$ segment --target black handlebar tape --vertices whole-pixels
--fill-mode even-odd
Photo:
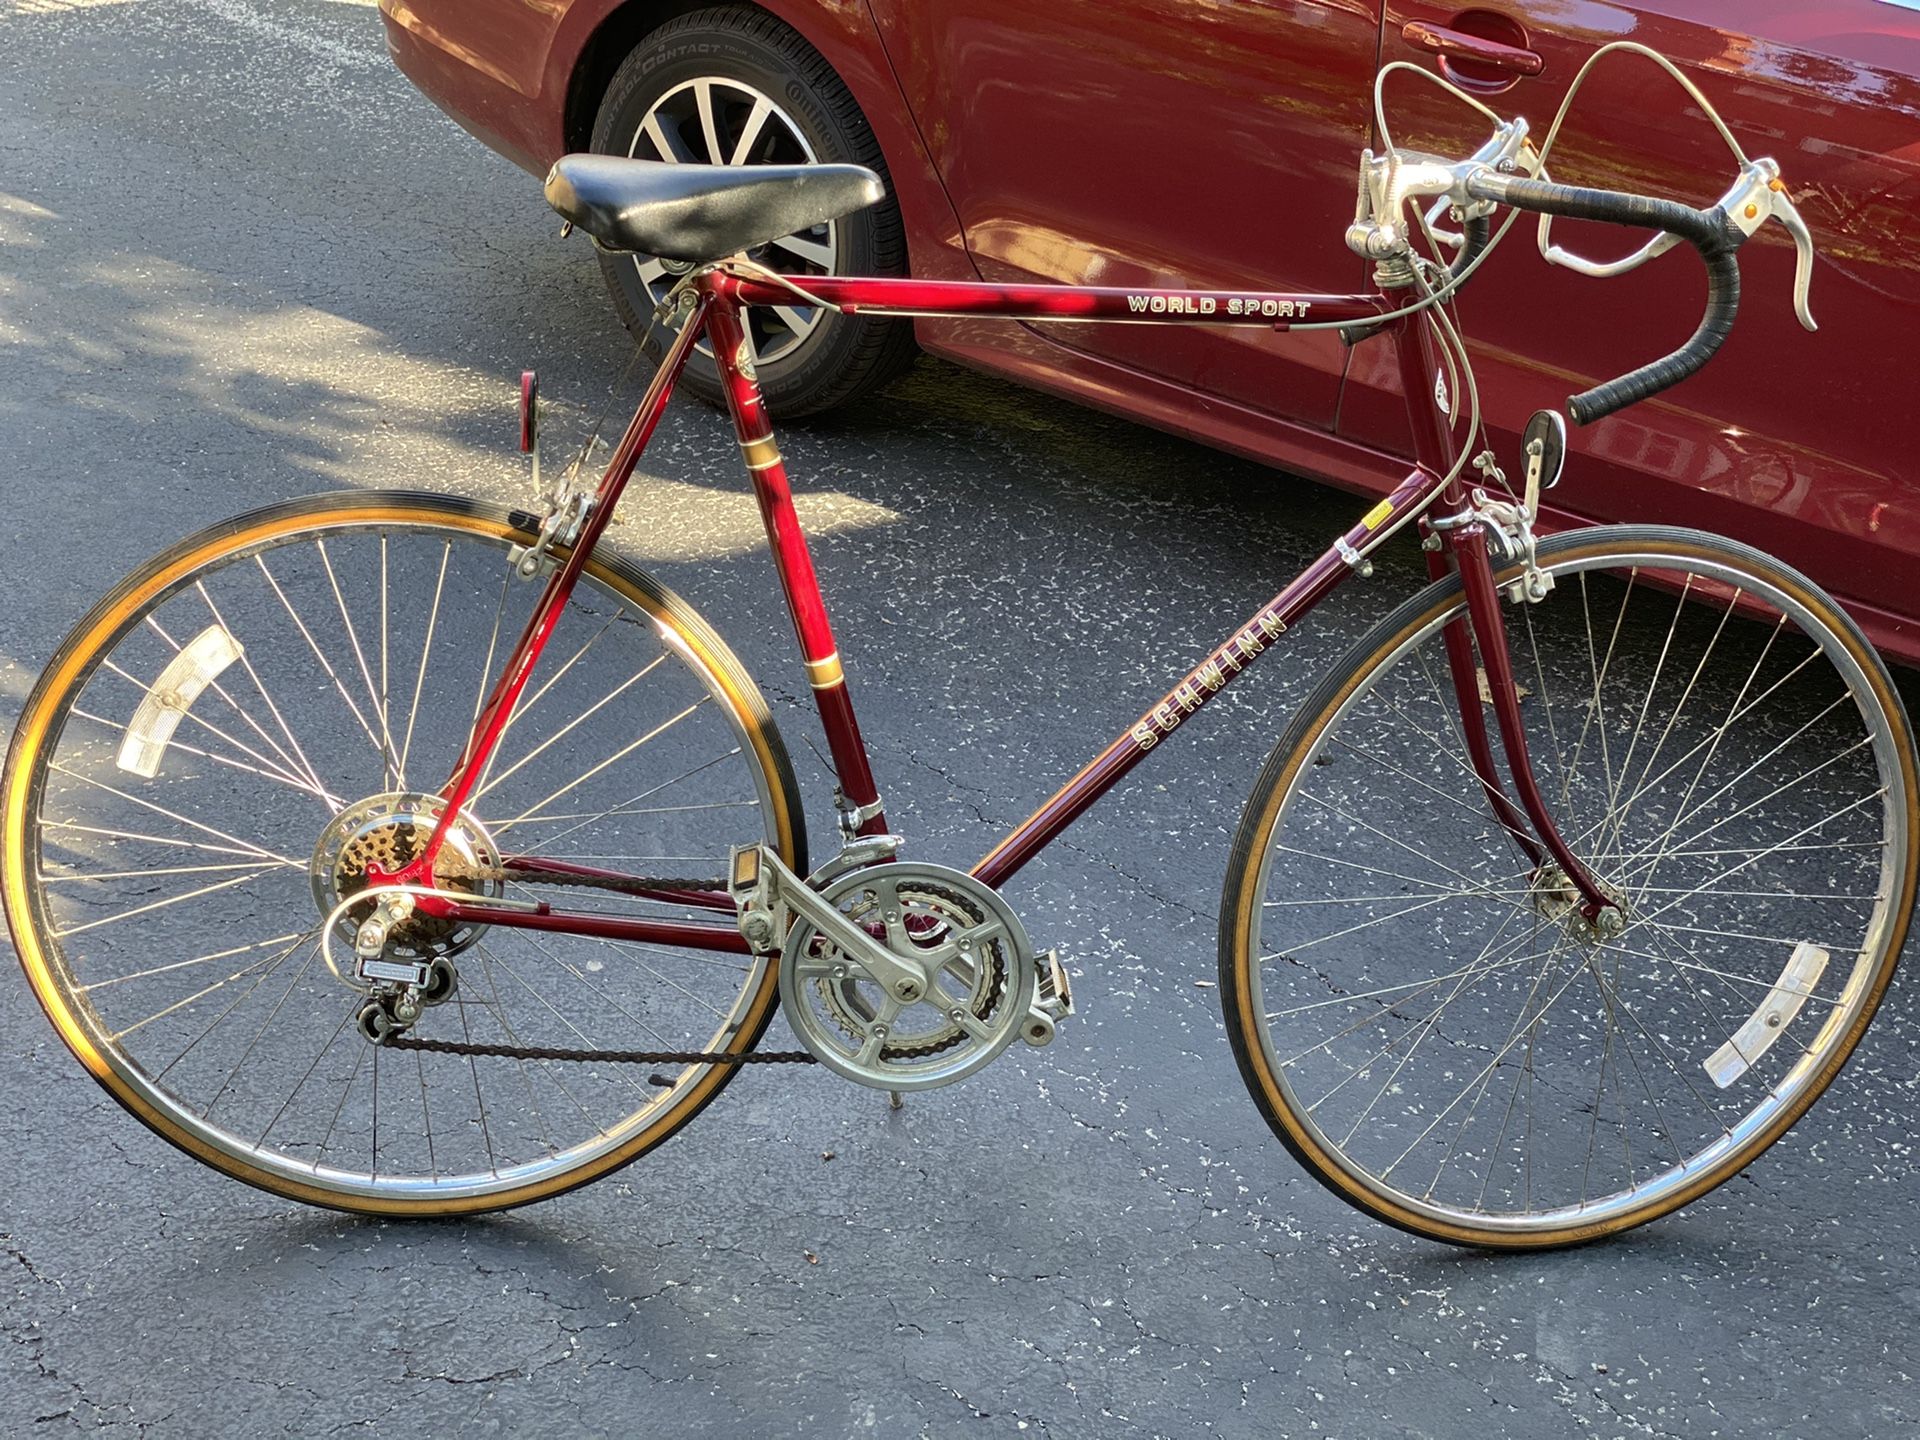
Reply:
[[[1463,223],[1462,228],[1465,242],[1459,254],[1448,267],[1449,279],[1457,279],[1487,246],[1491,236],[1491,216],[1468,217]]]
[[[1719,210],[1702,210],[1677,202],[1610,191],[1567,186],[1522,178],[1477,176],[1468,183],[1468,192],[1528,211],[1667,231],[1693,244],[1707,268],[1709,286],[1707,304],[1698,328],[1685,344],[1668,355],[1568,399],[1567,411],[1577,424],[1585,425],[1670,387],[1696,373],[1715,354],[1733,327],[1739,302],[1740,281],[1736,252],[1747,236]]]

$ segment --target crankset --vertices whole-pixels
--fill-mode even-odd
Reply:
[[[857,1083],[896,1092],[936,1087],[970,1076],[1000,1055],[1019,1037],[1036,1046],[1050,1043],[1058,1020],[1072,1012],[1064,973],[1050,954],[1037,957],[1019,920],[998,893],[963,872],[932,864],[892,861],[846,870],[814,889],[762,845],[735,850],[730,888],[739,907],[742,932],[760,954],[780,950],[780,995],[791,1027],[819,1062]]]

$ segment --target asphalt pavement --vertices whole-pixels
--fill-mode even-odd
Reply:
[[[1657,1225],[1578,1253],[1503,1258],[1457,1252],[1376,1226],[1319,1189],[1273,1141],[1235,1075],[1212,981],[1217,903],[1231,835],[1262,755],[1317,674],[1420,573],[1410,546],[1350,587],[1010,887],[1030,930],[1068,957],[1083,1012],[1046,1051],[1017,1050],[965,1084],[912,1097],[902,1111],[821,1071],[747,1073],[675,1141],[607,1182],[503,1218],[424,1224],[362,1222],[258,1194],[195,1165],[121,1113],[68,1056],[17,977],[0,977],[0,1435],[123,1429],[157,1437],[350,1433],[611,1436],[1891,1436],[1919,1423],[1920,1220],[1910,1119],[1920,1112],[1920,1001],[1902,980],[1836,1090],[1750,1173]],[[387,63],[376,11],[359,0],[0,0],[0,722],[10,722],[63,631],[129,566],[205,522],[284,496],[385,485],[521,498],[514,379],[538,366],[559,440],[584,434],[629,355],[584,240],[560,241],[536,185],[434,111]],[[782,433],[891,815],[923,858],[968,865],[1347,522],[1352,498],[927,360],[863,408]],[[817,838],[831,825],[803,684],[725,420],[690,401],[676,403],[613,536],[707,614],[762,680],[800,766]]]

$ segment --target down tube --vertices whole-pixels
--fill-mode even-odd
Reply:
[[[1211,653],[1180,682],[974,867],[973,876],[992,887],[1000,887],[1191,716],[1239,675],[1346,577],[1351,567],[1341,554],[1370,542],[1379,531],[1395,524],[1428,500],[1439,478],[1422,468],[1409,474],[1394,491]]]

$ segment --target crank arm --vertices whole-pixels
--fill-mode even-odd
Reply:
[[[728,888],[739,908],[740,931],[757,954],[780,950],[788,928],[789,910],[805,918],[852,962],[901,1003],[913,1003],[927,994],[928,976],[921,966],[895,954],[825,900],[764,844],[733,849]]]

